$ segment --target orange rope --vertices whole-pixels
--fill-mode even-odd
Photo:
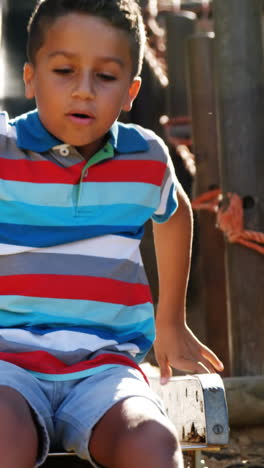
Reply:
[[[228,205],[227,207],[223,205],[219,206],[220,201],[224,198],[222,198],[221,190],[217,189],[205,193],[195,199],[192,203],[193,210],[207,210],[216,212],[217,216],[217,227],[224,232],[225,235],[229,242],[234,243],[238,243],[254,250],[264,255],[264,233],[244,229],[243,210],[243,206],[242,201],[238,194],[234,193],[227,193]]]
[[[221,196],[221,191],[220,189],[216,189],[207,192],[199,196],[192,201],[192,205],[193,209],[198,210],[205,210],[214,212],[218,212],[219,204]]]

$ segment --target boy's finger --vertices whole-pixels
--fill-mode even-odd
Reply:
[[[210,349],[206,348],[202,351],[202,353],[203,357],[208,360],[217,371],[222,372],[224,369],[224,365],[222,362]]]
[[[212,365],[208,362],[208,363],[202,361],[198,361],[194,360],[181,358],[177,361],[177,365],[173,366],[177,369],[187,373],[197,374],[206,373],[211,373],[215,372],[215,370]]]
[[[172,374],[172,371],[170,366],[167,360],[163,359],[159,359],[158,362],[160,370],[160,381],[161,385],[163,385],[167,384]]]

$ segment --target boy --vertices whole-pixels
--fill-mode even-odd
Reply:
[[[183,466],[177,437],[158,400],[149,388],[138,365],[154,339],[153,313],[150,295],[139,252],[139,244],[145,222],[151,217],[154,221],[155,245],[159,271],[160,295],[156,324],[156,356],[160,366],[162,383],[166,383],[171,374],[171,366],[194,372],[222,370],[222,365],[215,355],[196,339],[185,323],[185,298],[189,267],[192,222],[189,202],[177,180],[165,146],[155,134],[139,127],[121,125],[116,122],[121,110],[129,111],[140,87],[140,73],[145,37],[139,8],[135,0],[43,0],[38,4],[29,24],[28,59],[24,69],[26,96],[36,100],[38,110],[9,121],[4,113],[1,117],[0,157],[0,316],[1,320],[0,363],[0,468],[31,468],[42,464],[51,446],[72,450],[95,466],[114,468],[169,468]]]

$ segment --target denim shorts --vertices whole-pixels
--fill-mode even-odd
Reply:
[[[36,467],[44,463],[49,451],[73,451],[81,458],[89,461],[93,467],[98,467],[90,455],[88,448],[92,430],[101,417],[115,404],[124,399],[135,396],[140,396],[152,401],[164,415],[166,414],[161,401],[150,388],[139,371],[130,367],[122,366],[109,369],[87,378],[76,380],[53,382],[36,378],[27,371],[7,362],[0,361],[0,386],[8,386],[18,391],[26,399],[34,414],[37,423],[40,440],[40,448]]]

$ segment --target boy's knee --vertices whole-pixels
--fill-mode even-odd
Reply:
[[[116,457],[118,467],[128,466],[129,468],[149,466],[160,468],[160,467],[179,468],[183,468],[181,451],[176,432],[170,423],[162,422],[162,420],[145,420],[132,430],[125,433],[121,437],[118,445]],[[129,464],[124,464],[126,459],[130,457],[134,459],[133,463]]]
[[[121,460],[129,455],[134,456],[138,453],[138,466],[141,466],[144,460],[153,466],[174,466],[181,467],[181,451],[176,429],[166,416],[163,415],[157,407],[150,402],[145,401],[145,412],[139,407],[140,411],[136,411],[126,429],[120,433],[119,442],[117,446],[120,452]]]
[[[29,405],[21,394],[12,388],[5,386],[0,386],[0,428],[8,437],[8,433],[12,434],[14,437],[18,432],[21,439],[21,428],[24,435],[31,434],[33,435],[36,431],[36,430],[31,411]]]
[[[135,427],[131,430],[129,430],[120,437],[123,439],[123,445],[130,445],[132,452],[138,450],[142,450],[142,453],[148,454],[148,452],[155,453],[155,451],[173,454],[179,449],[178,437],[174,428],[166,419],[159,418],[158,420],[152,419],[142,421]]]
[[[111,409],[106,416],[102,419],[94,433],[94,437],[90,446],[91,452],[95,459],[104,466],[113,466],[127,468],[150,466],[154,468],[177,467],[182,467],[182,459],[180,447],[175,428],[166,416],[162,414],[157,406],[146,398],[134,397],[120,402]]]
[[[0,386],[0,464],[1,468],[8,468],[12,467],[26,468],[33,467],[37,458],[38,446],[38,438],[37,429],[34,423],[30,408],[25,399],[16,390],[4,386]]]

